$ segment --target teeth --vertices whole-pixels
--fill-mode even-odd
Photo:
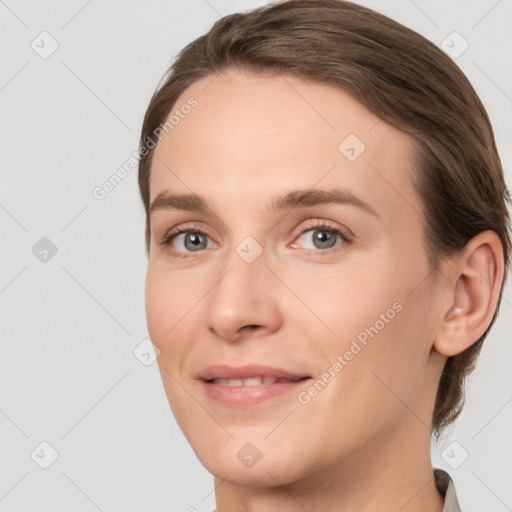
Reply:
[[[244,379],[243,380],[242,382],[244,386],[260,386],[264,383],[264,379],[263,379],[260,377],[254,377],[250,378]]]
[[[271,385],[275,383],[291,382],[295,382],[294,380],[285,378],[278,378],[267,376],[257,376],[244,379],[213,379],[213,383],[219,384],[232,387],[247,386],[252,386]]]

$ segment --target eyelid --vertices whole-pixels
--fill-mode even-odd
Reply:
[[[198,224],[194,222],[190,222],[181,224],[177,227],[171,228],[165,232],[162,236],[160,240],[160,245],[167,245],[170,241],[173,236],[177,236],[181,233],[194,232],[198,232],[207,236],[211,239],[213,238],[207,229],[202,225]]]
[[[319,219],[315,219],[300,225],[294,233],[292,245],[304,232],[316,229],[337,232],[342,237],[344,242],[347,244],[351,243],[355,237],[351,230],[338,224],[333,223],[330,221]],[[329,249],[324,250],[320,249],[305,249],[306,251],[329,252]]]
[[[327,257],[335,255],[340,251],[347,249],[354,242],[355,236],[350,229],[347,228],[338,224],[333,224],[331,221],[316,219],[306,224],[306,226],[302,225],[299,229],[298,235],[294,236],[293,241],[288,247],[296,245],[296,241],[305,233],[312,230],[327,231],[334,233],[337,237],[341,238],[341,243],[325,249],[302,249],[302,252],[307,255],[311,255],[323,257]]]

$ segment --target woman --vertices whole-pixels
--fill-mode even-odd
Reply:
[[[451,476],[430,464],[430,440],[456,419],[463,405],[463,386],[498,311],[510,249],[506,188],[489,118],[469,81],[448,56],[419,34],[370,9],[340,0],[289,0],[245,13],[226,16],[182,51],[148,106],[141,134],[139,185],[147,216],[146,241],[149,259],[146,286],[146,309],[150,337],[160,351],[158,362],[165,390],[176,419],[201,462],[214,476],[218,512],[247,510],[460,511]]]

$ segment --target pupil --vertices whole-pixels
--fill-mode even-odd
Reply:
[[[205,247],[204,238],[203,240],[201,239],[202,235],[199,233],[188,233],[185,240],[185,244],[190,250],[190,248],[195,249],[200,249]],[[188,246],[187,242],[189,242],[192,246]]]
[[[327,231],[317,231],[316,236],[314,237],[317,242],[319,242],[321,248],[322,247],[331,247],[335,244],[335,239],[334,234]]]

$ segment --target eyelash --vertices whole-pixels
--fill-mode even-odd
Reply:
[[[295,236],[294,240],[298,239],[302,235],[306,232],[315,230],[322,231],[326,231],[335,235],[341,239],[342,243],[331,248],[321,249],[304,249],[306,254],[314,254],[331,255],[349,246],[353,241],[353,236],[337,227],[329,224],[324,221],[315,221],[315,223],[305,228]],[[161,240],[161,246],[165,247],[169,247],[173,240],[179,235],[185,233],[194,233],[209,236],[208,234],[202,231],[200,227],[192,224],[193,225],[187,225],[183,228],[175,228],[166,233]],[[170,249],[171,254],[176,257],[185,258],[189,258],[193,256],[193,252],[185,253]]]

